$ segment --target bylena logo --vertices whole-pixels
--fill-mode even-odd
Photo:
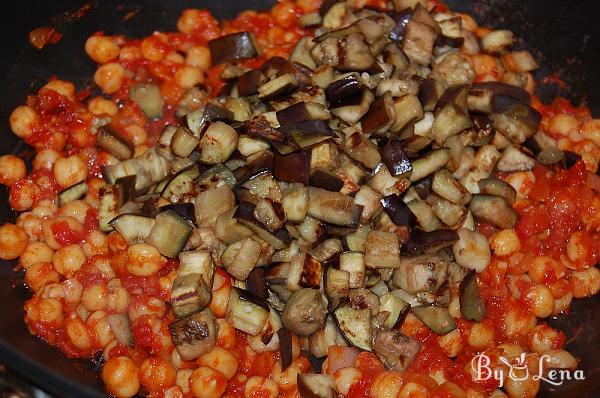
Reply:
[[[482,353],[475,356],[471,362],[471,365],[475,375],[475,381],[484,381],[494,379],[499,383],[499,387],[503,387],[504,381],[507,377],[513,380],[524,380],[531,377],[532,379],[546,382],[555,386],[561,386],[565,381],[574,380],[585,380],[583,370],[577,370],[573,371],[566,369],[549,369],[545,374],[544,369],[544,361],[552,359],[547,355],[543,355],[539,357],[538,368],[539,370],[537,374],[530,373],[526,360],[525,353],[514,359],[512,361],[504,357],[499,358],[500,362],[507,367],[506,368],[499,366],[492,367],[490,358],[486,355]]]

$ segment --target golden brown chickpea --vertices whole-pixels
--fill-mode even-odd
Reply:
[[[4,155],[0,157],[0,183],[7,186],[11,185],[19,179],[25,178],[27,173],[25,163],[22,159],[16,156],[12,155]]]
[[[114,40],[109,37],[98,35],[93,35],[86,40],[85,47],[86,53],[96,62],[102,64],[109,62],[117,58],[120,50],[118,44]]]
[[[13,224],[8,223],[0,226],[0,258],[6,260],[12,260],[18,258],[26,250],[28,241],[27,233],[20,227]]]
[[[151,393],[159,393],[172,386],[175,385],[176,379],[176,373],[171,363],[167,360],[161,357],[151,357],[144,360],[139,370],[139,377],[141,385],[144,386],[147,391]]]
[[[126,74],[125,68],[117,62],[112,62],[103,65],[98,68],[94,75],[94,81],[106,94],[112,94],[118,91],[121,87]]]
[[[119,398],[127,398],[132,397],[138,393],[140,386],[138,375],[138,368],[133,360],[124,356],[119,356],[108,360],[103,366],[102,371],[102,376],[107,392]]]
[[[33,134],[33,127],[39,123],[39,119],[37,114],[35,110],[28,106],[18,106],[11,114],[9,118],[10,126],[14,134],[21,138],[25,139],[29,137]]]

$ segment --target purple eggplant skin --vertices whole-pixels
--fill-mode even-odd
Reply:
[[[427,78],[420,85],[418,94],[419,100],[423,106],[423,110],[429,112],[434,110],[438,101],[441,97],[443,88],[441,83],[432,78]]]
[[[265,81],[265,77],[261,71],[256,69],[254,69],[244,73],[239,77],[237,82],[238,94],[242,97],[252,96],[258,94],[258,89]]]
[[[265,280],[266,271],[266,267],[256,267],[251,271],[246,280],[246,289],[255,296],[263,299],[267,299],[269,295],[268,292]]]
[[[273,176],[278,180],[292,183],[297,182],[305,185],[309,185],[311,152],[310,150],[301,150],[285,155],[279,154],[278,152],[274,152],[273,172]]]
[[[285,135],[278,129],[274,128],[267,124],[257,120],[249,120],[242,125],[238,130],[239,133],[245,134],[251,137],[264,139],[272,143],[285,143]]]
[[[135,192],[136,177],[134,174],[129,176],[125,176],[120,178],[115,181],[115,185],[119,185],[121,190],[122,199],[123,203],[130,201],[135,199],[136,191]]]
[[[270,311],[269,303],[266,299],[259,297],[251,293],[250,291],[233,287],[233,289],[236,289],[238,293],[240,300],[250,302],[259,306],[263,308],[267,311]]]
[[[209,41],[208,46],[211,54],[212,64],[214,65],[246,58],[252,58],[258,56],[259,53],[255,45],[254,35],[252,33],[244,31],[245,32],[232,33]]]
[[[307,103],[302,101],[283,109],[276,112],[276,116],[278,121],[281,125],[286,125],[305,121],[313,119],[322,119],[321,115],[315,115],[311,112],[310,107],[313,106],[319,106],[312,103]]]
[[[388,169],[392,176],[401,176],[410,173],[412,170],[412,165],[407,154],[404,150],[402,144],[399,140],[389,140],[380,151],[382,161]]]
[[[203,118],[205,122],[224,121],[222,122],[229,123],[234,121],[234,114],[229,110],[225,108],[215,104],[211,103],[206,103],[204,110]]]
[[[412,184],[415,190],[421,199],[424,200],[430,195],[432,190],[431,189],[433,177],[433,175],[430,175]]]
[[[344,186],[344,182],[340,178],[328,171],[321,169],[315,169],[311,174],[309,180],[309,185],[335,192],[339,191]]]
[[[319,9],[319,15],[322,16],[326,15],[327,13],[339,0],[324,0],[321,5]]]
[[[468,99],[469,86],[465,84],[458,84],[449,87],[445,90],[441,96],[436,104],[435,108],[435,112],[441,111],[447,104],[452,103],[456,104],[457,106],[465,112],[468,112],[467,97]]]
[[[581,155],[571,151],[565,150],[563,150],[564,154],[564,167],[568,169],[572,167],[576,164],[576,162],[582,159]]]
[[[471,85],[470,92],[489,91],[495,95],[499,94],[508,96],[516,98],[523,102],[530,103],[531,101],[531,96],[527,91],[520,87],[500,82],[479,82]]]
[[[234,171],[234,175],[238,184],[241,185],[249,179],[261,172],[267,170],[273,169],[274,165],[274,157],[273,153],[269,151],[266,151],[249,163],[244,166],[239,168]]]
[[[281,367],[282,371],[288,368],[292,362],[292,344],[291,335],[289,331],[284,328],[280,328],[277,332],[279,340],[280,350]]]
[[[338,107],[342,105],[346,105],[345,103],[348,98],[352,98],[361,97],[363,87],[358,79],[358,75],[352,74],[329,84],[325,90],[326,99],[327,99],[332,107]]]
[[[390,126],[393,122],[394,114],[393,101],[389,92],[377,98],[371,105],[368,112],[362,117],[361,124],[364,134],[371,134],[380,130]]]
[[[492,100],[492,113],[500,113],[510,115],[517,119],[526,126],[533,132],[537,132],[541,121],[541,114],[527,103],[509,95],[495,94]]]
[[[417,220],[416,216],[414,214],[398,194],[393,194],[383,197],[380,201],[383,208],[386,213],[390,218],[395,225],[400,226],[406,225],[411,226],[415,224]]]
[[[530,150],[533,154],[537,156],[544,148],[540,145],[536,137],[536,135],[534,135],[528,138],[527,138],[523,144],[524,147]]]
[[[292,147],[299,148],[306,148],[331,137],[335,135],[326,121],[316,119],[314,120],[308,120],[283,126],[279,127],[279,131],[283,132],[287,139],[286,144],[291,144]]]
[[[404,36],[406,26],[412,17],[413,11],[411,8],[408,8],[394,13],[392,17],[396,23],[396,25],[389,35],[390,39],[400,44],[403,42]]]
[[[291,243],[292,239],[288,231],[283,227],[275,231],[271,231],[263,224],[255,218],[254,214],[254,210],[256,205],[250,202],[246,201],[241,201],[238,205],[235,212],[233,217],[245,223],[250,224],[254,226],[254,228],[258,228],[266,233],[271,235],[285,244]]]
[[[427,232],[417,229],[413,229],[410,234],[409,239],[402,245],[401,254],[407,256],[416,256],[427,252],[434,248],[438,249],[450,246],[459,239],[457,232],[452,229],[441,229],[429,232]]]
[[[160,212],[170,210],[174,212],[178,215],[185,219],[186,219],[194,224],[196,219],[195,214],[195,208],[193,203],[174,203],[176,204],[171,204],[159,207],[158,210]]]

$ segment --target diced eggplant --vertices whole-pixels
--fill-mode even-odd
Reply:
[[[460,294],[459,298],[461,314],[464,319],[472,321],[479,322],[486,316],[486,312],[484,303],[481,297],[478,284],[477,275],[475,272],[471,272],[461,281],[459,288]]]
[[[234,216],[237,220],[257,234],[260,238],[266,241],[273,246],[276,250],[282,249],[292,240],[288,232],[283,228],[273,232],[269,231],[268,228],[258,221],[254,216],[254,211],[255,205],[248,202],[240,202],[234,214]]]
[[[259,98],[265,101],[275,100],[292,93],[294,91],[299,87],[299,83],[293,73],[287,73],[265,83],[258,88]]]
[[[344,270],[339,270],[332,267],[328,267],[325,272],[324,285],[324,291],[329,303],[329,310],[335,310],[348,295],[350,288],[349,283],[350,275],[348,271]]]
[[[103,126],[98,129],[98,132],[96,138],[96,144],[99,148],[103,149],[120,160],[124,160],[132,158],[134,154],[134,145],[128,140],[113,129],[108,126]]]
[[[386,92],[375,100],[371,105],[368,112],[363,117],[361,120],[362,129],[364,134],[371,134],[380,135],[385,133],[392,125],[396,119],[396,115],[393,98],[390,92]]]
[[[79,199],[85,195],[88,191],[88,184],[84,181],[82,181],[70,187],[65,189],[58,194],[58,202],[59,208],[69,203]]]
[[[222,214],[234,208],[235,204],[235,197],[233,191],[226,185],[215,187],[201,192],[196,196],[195,205],[195,218],[197,226],[211,226],[215,225],[217,218]]]
[[[178,215],[174,212],[169,210],[158,214],[155,219],[155,223],[145,241],[148,244],[155,247],[163,255],[167,257],[175,258],[184,247],[190,234],[191,234],[193,227],[189,222]]]
[[[297,182],[308,186],[309,180],[311,151],[307,150],[301,150],[285,155],[279,154],[277,151],[274,155],[273,176],[278,180],[292,183]]]
[[[382,160],[392,176],[406,176],[412,172],[412,167],[411,162],[406,154],[400,141],[392,139],[388,141],[380,151]]]
[[[193,223],[195,222],[195,216],[194,203],[178,203],[161,206],[158,209],[159,212],[170,210],[174,212],[185,219],[186,219]]]
[[[293,222],[299,222],[305,219],[307,213],[309,200],[307,188],[301,184],[294,184],[289,190],[285,191],[282,202],[282,206],[287,220]]]
[[[393,18],[396,24],[396,25],[389,34],[389,38],[396,43],[401,44],[405,36],[406,26],[410,21],[412,17],[413,11],[411,6],[408,7],[396,8],[396,12],[393,14]]]
[[[238,143],[238,136],[235,130],[230,126],[220,121],[217,121],[209,125],[200,141],[200,145],[201,151],[200,160],[205,163],[210,164],[216,164],[225,162],[230,157],[237,147]]]
[[[435,108],[438,101],[443,93],[443,84],[437,80],[431,78],[427,78],[421,83],[419,91],[419,99],[422,104],[424,111],[428,112],[432,112]]]
[[[238,94],[242,97],[252,96],[258,94],[258,88],[265,82],[265,77],[261,71],[257,69],[253,69],[246,72],[239,77],[237,83]]]
[[[276,112],[277,119],[281,125],[291,124],[314,119],[322,120],[326,120],[330,119],[330,114],[326,107],[320,104],[313,102],[306,102],[302,101]]]
[[[290,61],[298,65],[298,64],[307,67],[305,68],[315,69],[317,65],[310,53],[315,44],[313,40],[309,37],[304,36],[296,44],[290,55]],[[314,14],[307,14],[299,18],[299,23],[309,23],[313,22],[317,19],[321,19],[317,15],[313,13]]]
[[[501,157],[497,163],[496,162],[496,167],[498,171],[507,173],[519,171],[528,171],[532,169],[535,165],[535,160],[513,146],[508,146],[503,152]]]
[[[334,398],[335,395],[334,390],[334,379],[332,375],[320,374],[297,374],[297,381],[298,391],[301,397],[306,398]]]
[[[320,244],[309,251],[309,254],[323,264],[329,266],[336,265],[339,254],[343,251],[343,247],[341,241],[335,238],[331,238],[323,241]]]
[[[423,118],[424,114],[421,104],[416,96],[411,94],[408,94],[394,100],[395,120],[390,129],[395,135],[400,135],[401,131],[414,122]]]
[[[343,238],[344,247],[351,251],[359,252],[364,253],[368,236],[370,229],[371,228],[367,225],[360,224],[356,231],[351,234],[347,235]]]
[[[565,160],[565,152],[559,148],[553,147],[548,147],[550,148],[540,149],[540,150],[536,157],[541,164],[549,166],[561,163]],[[528,147],[527,146],[526,142],[524,146]]]
[[[180,171],[167,182],[160,196],[166,199],[173,203],[176,203],[190,198],[194,196],[194,180],[199,174],[199,169],[197,164],[193,164],[193,165]]]
[[[212,63],[214,65],[246,58],[251,58],[259,56],[259,52],[255,43],[254,35],[249,32],[240,32],[236,33],[228,34],[209,41],[208,46],[210,50]]]
[[[149,119],[155,119],[163,116],[163,112],[164,102],[159,87],[155,84],[136,84],[130,88],[130,99],[135,102]]]
[[[340,254],[339,263],[340,261],[339,270],[345,271],[349,273],[349,288],[359,288],[364,286],[365,282],[365,278],[366,272],[364,254],[360,252],[347,252]]]
[[[218,239],[228,244],[231,244],[241,240],[254,234],[253,231],[240,223],[233,217],[235,209],[230,210],[220,214],[217,218],[215,224],[215,233]]]
[[[204,107],[191,112],[186,115],[186,122],[187,126],[198,139],[209,124],[216,121],[231,122],[234,120],[234,114],[229,110],[219,105],[209,102]]]
[[[310,174],[309,184],[314,187],[325,189],[329,191],[335,192],[339,192],[342,187],[344,186],[344,182],[336,175],[328,171],[323,169],[317,168]]]
[[[464,205],[471,201],[471,194],[463,187],[461,183],[454,178],[447,169],[443,168],[435,172],[431,187],[432,191],[450,202],[460,205]]]
[[[170,324],[169,327],[171,338],[182,360],[187,361],[193,360],[210,351],[214,348],[217,339],[218,325],[214,316],[211,310],[207,308],[186,318],[179,320]]]
[[[279,346],[281,365],[281,369],[284,370],[288,368],[291,363],[293,358],[292,355],[292,341],[291,334],[284,328],[282,328],[277,331],[277,333],[279,340]]]
[[[400,245],[396,233],[373,230],[368,233],[367,239],[365,245],[365,255],[364,260],[367,267],[376,268],[398,268],[400,265]]]
[[[118,343],[124,346],[129,347],[134,347],[134,339],[130,324],[129,317],[125,314],[111,314],[106,316],[109,327]]]
[[[474,112],[489,113],[492,111],[492,97],[497,94],[504,95],[516,98],[523,102],[530,103],[530,96],[528,92],[522,88],[509,84],[498,82],[480,82],[472,85],[469,90],[468,104],[469,110]]]
[[[449,103],[442,108],[436,114],[433,126],[433,133],[435,141],[439,146],[443,146],[445,141],[449,138],[473,126],[472,122],[469,116],[462,111],[455,103]]]
[[[341,71],[367,71],[374,65],[375,59],[371,53],[368,45],[363,39],[362,34],[357,32],[348,34],[345,31],[343,37],[337,37],[330,35],[327,37],[323,37],[321,41],[316,44],[311,51],[312,57],[320,64],[328,64]]]
[[[308,120],[296,123],[285,125],[280,127],[279,130],[285,134],[291,141],[291,142],[296,144],[296,148],[306,148],[330,138],[334,136],[334,134],[326,122],[322,120],[314,119],[316,120]]]
[[[268,292],[265,279],[266,271],[266,267],[259,267],[253,268],[246,279],[246,289],[253,295],[263,299],[267,299],[269,295]]]
[[[391,194],[386,196],[381,199],[381,203],[384,210],[390,218],[395,225],[400,226],[406,225],[411,226],[418,220],[415,215],[405,203],[399,195],[395,194]]]
[[[416,160],[412,161],[412,173],[409,179],[413,182],[418,181],[434,172],[445,165],[449,159],[449,150],[445,148],[441,148],[432,150],[423,157]]]
[[[367,351],[372,351],[372,316],[370,308],[356,309],[351,306],[350,303],[346,303],[335,310],[334,315],[334,319],[341,332],[349,342],[349,343],[358,348]]]
[[[360,222],[364,224],[368,224],[373,218],[379,214],[382,208],[381,199],[381,195],[369,186],[367,185],[362,185],[356,194],[354,199],[356,204],[363,207],[363,210],[361,214]]]
[[[154,218],[139,214],[122,214],[109,221],[109,225],[111,226],[126,240],[129,245],[133,244],[143,242],[149,234],[155,223]]]
[[[466,114],[469,110],[468,105],[468,101],[469,85],[461,83],[459,84],[454,84],[447,87],[438,101],[435,108],[435,114],[439,113],[445,106],[452,103],[456,105],[462,112]]]
[[[100,200],[98,212],[100,230],[106,232],[112,230],[112,226],[110,225],[110,221],[119,215],[119,209],[127,202],[133,199],[133,198],[135,192],[136,176],[129,176],[120,179],[114,184],[101,187],[99,192]]]
[[[263,198],[258,201],[254,210],[254,215],[257,220],[264,225],[271,231],[275,231],[281,228],[285,220],[285,214],[280,202],[273,201],[267,198]]]
[[[523,146],[531,151],[535,155],[537,155],[544,149],[556,148],[556,142],[553,138],[540,131],[528,138],[527,138],[523,144]]]
[[[174,314],[177,318],[183,318],[203,310],[210,303],[211,297],[211,288],[207,285],[203,274],[197,273],[191,273],[182,276],[178,276],[173,282],[171,290],[171,303]]]
[[[286,329],[300,336],[307,336],[317,331],[325,325],[327,315],[324,300],[320,292],[316,289],[304,288],[293,293],[286,304],[282,316],[282,322]]]
[[[114,184],[120,178],[128,176],[136,176],[135,185],[135,190],[139,191],[149,187],[155,183],[162,181],[168,176],[170,169],[170,162],[165,158],[157,154],[156,150],[152,149],[145,152],[141,155],[130,159],[125,160],[114,165],[104,167],[104,174],[110,184]]]
[[[528,138],[534,135],[537,131],[541,121],[541,114],[527,103],[511,96],[498,94],[493,96],[492,103],[492,112],[489,117],[492,121],[494,128],[503,134],[515,144],[521,144]]]
[[[171,141],[171,149],[174,154],[180,157],[188,157],[195,150],[198,145],[199,141],[189,129],[185,127],[179,127],[174,134]]]
[[[429,232],[437,230],[442,228],[442,224],[433,211],[431,207],[427,203],[416,200],[411,200],[407,204],[416,217],[420,226],[424,231]],[[407,242],[407,244],[411,241]]]
[[[459,228],[457,232],[459,236],[459,240],[453,244],[452,249],[455,261],[459,265],[466,269],[474,270],[479,273],[485,270],[489,264],[491,259],[491,253],[486,236],[478,231],[465,228]]]
[[[323,276],[323,266],[318,260],[311,255],[306,253],[300,253],[292,257],[286,284],[288,289],[292,292],[305,288],[319,289]]]
[[[410,308],[410,304],[409,304],[391,292],[386,292],[380,298],[380,312],[385,312],[389,313],[384,325],[388,329],[395,329],[400,327],[404,320]]]
[[[308,187],[309,197],[308,215],[318,219],[335,225],[348,226],[354,226],[359,223],[361,208],[355,205],[353,198],[338,192],[332,192],[320,188]]]
[[[363,134],[359,132],[355,132],[347,137],[344,143],[344,151],[353,159],[359,162],[369,169],[375,169],[382,159],[376,145],[372,142]]]
[[[422,344],[417,340],[407,336],[398,330],[379,330],[375,336],[373,344],[373,350],[378,357],[383,363],[387,369],[398,371],[404,371],[413,361],[419,352]]]
[[[282,193],[279,186],[273,177],[272,173],[269,169],[258,170],[258,171],[243,182],[242,187],[250,189],[259,199],[267,198],[273,201],[280,202],[282,198]]]
[[[444,308],[428,305],[411,307],[410,311],[415,316],[435,333],[438,335],[445,335],[456,329],[456,323],[450,314],[447,308]]]
[[[481,194],[488,195],[499,196],[504,198],[511,205],[515,204],[517,194],[515,189],[509,184],[497,178],[493,177],[489,177],[478,181],[479,190]]]
[[[263,328],[269,316],[269,306],[267,301],[253,295],[247,291],[232,286],[231,290],[229,304],[227,312],[227,321],[235,328],[253,336],[257,335]]]
[[[415,257],[402,257],[400,260],[400,267],[395,270],[393,276],[394,285],[411,294],[422,292],[436,292],[446,280],[448,267],[448,262],[437,255],[423,255]]]
[[[412,256],[423,254],[433,254],[444,248],[452,246],[459,238],[455,230],[442,228],[430,231],[424,231],[416,229],[412,231],[407,241],[403,245],[401,251],[403,255]]]
[[[416,21],[414,18],[407,23],[404,31],[404,35],[402,43],[402,49],[411,61],[426,66],[430,63],[437,34],[434,28],[424,23]]]
[[[237,280],[244,281],[250,272],[256,265],[259,259],[261,252],[261,245],[251,237],[246,237],[244,239],[229,245],[222,255],[221,257],[222,263],[228,273],[235,277]]]
[[[328,102],[334,107],[345,102],[349,98],[353,98],[358,96],[362,93],[363,87],[360,81],[360,76],[356,73],[351,73],[342,78],[336,80],[329,84],[325,90],[325,94]]]
[[[374,96],[370,90],[363,89],[362,93],[355,97],[351,97],[335,105],[335,108],[330,108],[331,113],[351,125],[357,123],[368,111],[370,106],[374,99]]]
[[[195,181],[197,184],[199,189],[204,190],[217,187],[217,186],[225,184],[231,188],[235,187],[237,182],[235,177],[231,170],[227,167],[221,164],[214,166],[203,172],[199,174]]]
[[[514,227],[518,220],[518,214],[507,201],[504,197],[479,194],[477,195],[473,195],[470,205],[470,209],[474,217],[480,221],[482,221],[503,229],[510,229]]]
[[[467,211],[464,206],[458,205],[451,202],[435,194],[433,194],[428,197],[426,201],[431,207],[436,216],[446,225],[452,227],[456,225],[463,220]]]

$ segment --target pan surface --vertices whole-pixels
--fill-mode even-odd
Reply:
[[[268,9],[273,1],[248,0],[186,1],[129,0],[125,1],[103,0],[92,1],[74,0],[55,2],[40,0],[21,0],[11,4],[11,12],[4,12],[0,64],[0,92],[4,95],[0,104],[0,153],[16,153],[25,157],[33,153],[9,131],[8,116],[11,111],[52,76],[72,81],[80,88],[90,85],[95,66],[83,51],[84,40],[93,32],[104,31],[108,34],[123,34],[129,37],[142,37],[156,30],[174,30],[178,16],[184,8],[208,8],[219,18],[232,17],[244,9]],[[600,116],[600,52],[593,52],[593,44],[600,40],[600,27],[591,16],[600,15],[600,3],[595,0],[485,0],[481,1],[447,0],[452,9],[471,12],[480,24],[511,29],[520,39],[517,46],[529,48],[543,67],[538,76],[546,76],[554,72],[567,83],[568,89],[561,89],[556,85],[543,85],[537,90],[542,99],[548,101],[559,93],[577,101],[584,99],[595,117]],[[2,313],[0,324],[0,361],[56,396],[105,397],[97,371],[100,366],[93,362],[68,360],[56,349],[29,334],[23,321],[23,303],[30,295],[23,285],[22,274],[12,272],[13,263],[3,262],[0,266],[0,298]],[[548,322],[566,332],[567,349],[580,358],[586,381],[568,382],[558,387],[543,383],[542,397],[592,398],[600,396],[600,343],[600,318],[596,315],[600,298],[575,301],[572,312],[566,316]],[[59,43],[38,50],[27,44],[27,33],[37,26],[57,26],[64,37]],[[7,204],[7,191],[3,186],[0,190],[0,223],[15,220]],[[91,6],[85,15],[73,16],[85,3]]]

